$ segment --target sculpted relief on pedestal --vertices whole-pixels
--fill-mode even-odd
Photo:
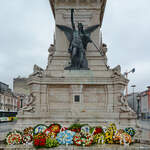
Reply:
[[[119,97],[119,101],[121,105],[120,108],[121,112],[128,112],[135,113],[129,106],[127,100],[127,98],[121,93]]]
[[[30,95],[25,97],[24,102],[25,100],[25,105],[20,109],[20,113],[29,112],[30,113],[34,113],[35,111],[35,96],[33,96],[32,92]]]
[[[42,77],[44,70],[45,69],[43,69],[37,65],[35,64],[33,69],[33,73],[28,77],[36,76],[37,77]]]

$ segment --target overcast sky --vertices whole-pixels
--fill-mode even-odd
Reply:
[[[36,64],[44,68],[46,67],[48,54],[47,50],[52,42],[53,44],[54,21],[48,0],[0,0],[0,81],[10,85],[12,88],[13,78],[18,76],[25,77],[32,73],[33,65]],[[127,70],[128,71],[135,67],[137,71],[133,74],[130,74],[129,77],[130,81],[129,85],[129,91],[133,90],[130,87],[133,83],[137,86],[135,90],[137,91],[141,91],[145,90],[148,85],[150,85],[150,27],[150,0],[107,0],[107,6],[105,12],[102,29],[103,35],[103,42],[107,44],[108,48],[108,63],[111,67],[115,67],[116,65],[120,64],[122,68],[122,74]]]

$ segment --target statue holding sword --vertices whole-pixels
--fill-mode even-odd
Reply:
[[[96,48],[101,52],[101,56],[102,54],[103,56],[102,51],[99,50],[95,43],[91,40],[90,36],[92,32],[96,30],[99,26],[100,25],[94,25],[85,29],[84,30],[83,25],[82,23],[78,23],[77,29],[74,22],[74,9],[71,9],[71,22],[72,28],[68,27],[69,26],[60,25],[56,25],[58,28],[64,32],[66,36],[70,43],[68,50],[69,54],[70,52],[71,64],[64,69],[66,70],[88,70],[88,62],[86,56],[86,51],[88,43],[93,43]]]

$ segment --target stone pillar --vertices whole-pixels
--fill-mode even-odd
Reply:
[[[48,111],[47,107],[48,109],[47,104],[48,106],[47,99],[47,85],[41,85],[40,98],[41,108],[41,112],[46,112]]]
[[[15,98],[13,96],[12,100],[13,98],[13,105],[12,103],[13,107],[13,113],[15,110]]]
[[[113,91],[114,93],[114,89],[113,85],[108,85],[107,88],[107,94],[108,92],[107,99],[107,112],[113,112],[113,106],[114,104],[113,105],[114,101],[113,103],[114,99],[114,95]]]
[[[40,93],[41,89],[41,85],[39,84],[34,84],[30,85],[31,87],[31,94],[32,92],[34,97],[35,95],[35,112],[37,112],[37,113],[41,111],[41,94]]]
[[[150,113],[150,86],[146,87],[148,88],[148,94],[147,92],[148,96],[148,109]]]
[[[54,11],[53,11],[55,18],[55,20],[56,24],[68,26],[72,27],[71,26],[71,8],[73,8],[75,9],[74,18],[76,26],[77,26],[78,22],[82,22],[85,28],[89,26],[95,25],[97,24],[101,25],[102,23],[103,16],[103,12],[105,8],[106,0],[83,0],[56,0],[52,2],[50,2],[51,6]],[[56,27],[56,32],[55,30],[56,38],[56,51],[65,51],[68,49],[69,43],[69,42],[63,32],[61,31]],[[91,36],[91,37],[98,47],[102,47],[100,45],[102,40],[100,39],[101,37],[99,31],[100,33],[100,28],[98,28]],[[91,50],[96,50],[96,49],[91,43],[88,47],[88,50],[93,49]]]

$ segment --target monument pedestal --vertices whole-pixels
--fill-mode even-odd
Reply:
[[[106,57],[107,45],[102,43],[102,34],[100,31],[101,26],[106,3],[106,0],[81,0],[72,1],[64,0],[50,0],[50,2],[56,22],[59,25],[71,26],[70,15],[70,8],[75,8],[75,23],[82,22],[85,27],[99,24],[99,27],[91,34],[91,38],[99,48],[103,51],[104,55],[100,55],[100,54],[93,44],[88,44],[86,51],[85,51],[88,62],[88,68],[91,70],[63,70],[70,63],[70,57],[67,51],[70,44],[65,35],[61,30],[56,27],[54,45],[50,45],[48,63],[46,70],[44,70],[37,66],[34,69],[34,73],[29,78],[28,82],[31,94],[35,97],[35,101],[29,104],[34,111],[31,112],[24,110],[18,116],[18,121],[17,126],[21,128],[30,126],[34,126],[41,123],[49,125],[51,123],[56,122],[68,126],[73,123],[79,122],[80,123],[85,123],[91,125],[103,125],[112,122],[116,123],[119,127],[136,127],[136,114],[129,107],[126,100],[122,94],[129,81],[122,75],[120,66],[115,67],[114,69],[110,69],[107,65],[107,55]]]
[[[118,126],[122,127],[135,126],[136,124],[136,116],[134,112],[127,110],[123,112],[120,108],[124,106],[123,105],[120,100],[121,100],[120,94],[123,90],[128,81],[122,76],[116,75],[118,76],[114,77],[114,72],[110,69],[102,72],[97,78],[93,71],[89,70],[83,71],[85,70],[68,71],[64,70],[61,77],[50,77],[46,73],[48,71],[44,71],[42,77],[33,76],[29,78],[29,84],[31,88],[31,92],[36,98],[35,103],[31,105],[33,105],[35,112],[32,113],[24,111],[18,115],[18,121],[17,126],[20,128],[24,127],[33,126],[43,123],[48,125],[55,122],[63,125],[68,126],[73,123],[77,123],[77,122],[91,125],[95,126],[96,125],[105,125],[111,122],[115,122]]]

